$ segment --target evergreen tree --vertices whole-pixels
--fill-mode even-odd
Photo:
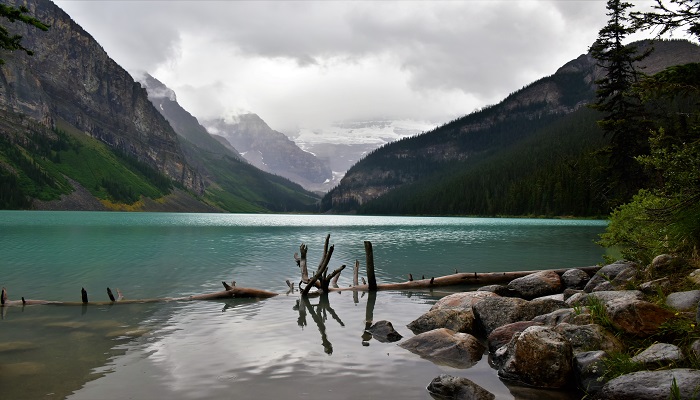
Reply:
[[[602,112],[604,116],[599,122],[604,134],[610,137],[610,147],[608,151],[610,181],[615,187],[610,188],[612,196],[619,204],[627,200],[641,187],[643,180],[642,169],[635,160],[634,157],[645,153],[647,132],[650,126],[645,118],[641,100],[631,89],[641,74],[633,64],[649,55],[649,51],[639,54],[636,45],[625,45],[624,40],[636,30],[629,13],[632,4],[618,0],[608,0],[607,5],[609,19],[607,25],[599,31],[599,36],[589,50],[605,73],[603,77],[595,82],[598,86],[596,100],[592,107]]]
[[[646,12],[635,12],[630,15],[641,30],[654,29],[658,29],[658,36],[662,36],[667,33],[673,33],[677,28],[685,27],[688,33],[700,39],[700,2],[697,0],[670,0],[666,3],[662,0],[656,0],[656,4],[652,7],[654,11]]]
[[[0,4],[0,16],[8,20],[12,23],[19,21],[35,27],[44,31],[48,30],[49,26],[37,19],[28,15],[29,10],[25,6],[15,7]],[[0,25],[0,49],[8,50],[10,51],[21,50],[29,55],[33,55],[32,51],[22,46],[21,42],[22,36],[18,35],[12,35],[4,26]],[[0,66],[5,62],[0,58]]]

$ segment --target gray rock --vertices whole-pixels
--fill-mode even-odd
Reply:
[[[644,294],[651,295],[655,294],[659,292],[666,293],[666,292],[670,286],[670,280],[666,277],[642,283],[639,288]]]
[[[680,391],[680,399],[687,400],[694,399],[700,391],[700,370],[686,369],[672,369],[670,370],[648,371],[642,371],[620,376],[607,382],[598,394],[597,398],[601,400],[651,400],[668,399],[670,394],[670,389],[675,378],[676,384]]]
[[[471,307],[466,309],[452,308],[446,308],[431,310],[421,316],[407,325],[407,326],[414,334],[418,334],[440,328],[446,328],[458,332],[473,333],[474,317]]]
[[[515,291],[520,296],[525,299],[532,299],[543,296],[559,293],[562,289],[562,284],[560,276],[555,271],[540,271],[523,277],[514,279],[507,285],[508,289]]]
[[[700,359],[700,339],[698,339],[693,342],[690,347],[690,351],[696,358]]]
[[[428,392],[435,397],[439,399],[470,400],[489,400],[496,399],[494,395],[465,377],[456,377],[444,374],[433,379],[427,388]]]
[[[573,268],[575,269],[570,269],[564,272],[561,277],[563,285],[567,289],[583,289],[587,283],[590,279],[590,277],[587,273],[582,270]]]
[[[506,360],[498,371],[499,377],[532,386],[546,388],[561,388],[570,383],[573,374],[572,363],[573,354],[571,345],[565,337],[550,328],[541,326],[532,326],[513,336],[506,348]]]
[[[573,308],[567,308],[559,309],[543,315],[536,316],[532,321],[539,322],[548,326],[555,326],[562,323],[565,323],[577,325],[586,325],[592,323],[590,312],[586,307],[582,307],[579,311]]]
[[[494,293],[482,291],[473,291],[471,292],[464,292],[451,294],[440,299],[431,308],[431,310],[447,308],[454,308],[461,309],[470,308],[478,302],[486,298],[499,296]]]
[[[617,291],[599,291],[591,293],[578,294],[571,297],[566,301],[567,304],[572,305],[588,305],[590,298],[595,298],[607,305],[609,303],[613,301],[624,300],[628,301],[635,300],[643,300],[644,296],[642,292],[637,290],[619,290]]]
[[[673,308],[677,310],[685,311],[689,311],[694,310],[698,307],[698,303],[700,300],[700,290],[690,290],[692,291],[677,292],[669,294],[666,299],[666,305]]]
[[[528,301],[518,298],[495,297],[486,299],[474,305],[474,315],[479,327],[487,336],[493,332],[498,327],[515,322],[522,321],[529,321],[539,315],[546,314],[562,308],[569,308],[565,302],[551,299],[537,299]]]
[[[507,286],[495,284],[493,285],[489,285],[478,288],[477,291],[482,291],[491,292],[504,297],[512,297],[516,295],[516,293],[508,288]]]
[[[484,300],[474,305],[473,309],[476,320],[483,331],[488,335],[497,328],[504,325],[522,320],[522,307],[529,302],[519,298],[497,297],[484,299]]]
[[[692,281],[694,283],[700,285],[700,269],[696,269],[689,274],[688,279]]]
[[[671,264],[675,259],[673,256],[667,254],[663,254],[657,256],[653,259],[651,264],[652,268],[658,269],[662,269]]]
[[[582,290],[575,289],[567,288],[569,289],[565,289],[562,294],[564,295],[564,301],[566,301],[570,298],[576,294],[581,293],[586,293]]]
[[[562,323],[552,328],[566,338],[572,346],[573,353],[576,354],[582,352],[601,350],[608,352],[621,352],[624,348],[623,343],[612,333],[601,326],[596,324],[576,325],[566,323]]]
[[[537,299],[528,301],[518,298],[495,297],[486,299],[474,305],[474,312],[475,318],[479,327],[487,336],[495,329],[501,326],[515,322],[522,321],[528,321],[539,315],[549,313],[555,310],[568,307],[566,302],[549,299]]]
[[[618,262],[604,266],[599,270],[595,274],[584,287],[584,291],[588,293],[595,291],[595,288],[605,282],[612,282],[617,276],[620,273],[624,270],[630,267],[638,268],[636,263],[624,261],[618,261]]]
[[[366,330],[371,333],[373,338],[378,341],[384,343],[391,342],[395,342],[401,340],[402,336],[396,331],[395,331],[391,322],[384,320],[380,320],[375,323]]]
[[[684,359],[681,349],[672,344],[664,343],[655,343],[637,355],[632,357],[631,361],[645,365],[664,364],[681,361]]]
[[[400,343],[399,346],[435,363],[435,364],[448,366],[461,369],[468,368],[476,364],[483,356],[485,348],[477,338],[469,334],[455,332],[445,328],[442,328],[419,334]]]
[[[601,390],[604,384],[603,378],[605,371],[605,366],[604,361],[607,356],[606,352],[599,350],[591,351],[577,353],[574,357],[573,361],[574,375],[576,380],[577,386],[586,393],[593,394]]]
[[[619,272],[611,282],[616,288],[621,288],[626,284],[630,282],[634,282],[638,278],[639,274],[639,267],[636,265],[631,265]]]
[[[559,294],[555,294],[544,296],[538,297],[532,300],[551,300],[564,301],[564,294],[562,293],[557,293]]]
[[[535,325],[542,326],[543,324],[539,322],[529,321],[520,321],[498,327],[489,335],[487,340],[488,342],[489,351],[494,352],[501,347],[509,343],[513,336],[517,333],[519,333],[530,327]]]

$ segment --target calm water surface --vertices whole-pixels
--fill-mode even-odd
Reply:
[[[330,269],[359,260],[364,273],[364,240],[372,240],[378,282],[405,281],[408,274],[434,276],[454,273],[542,269],[592,265],[600,262],[604,251],[593,243],[605,227],[605,221],[338,216],[60,212],[0,212],[0,284],[8,289],[10,298],[80,301],[80,287],[87,289],[91,301],[107,300],[106,288],[121,289],[127,299],[180,296],[221,290],[221,280],[278,292],[283,295],[263,301],[238,300],[78,307],[40,306],[5,308],[0,326],[0,387],[6,398],[135,399],[161,398],[178,399],[237,398],[345,399],[364,398],[431,399],[424,387],[441,372],[470,378],[502,398],[531,398],[527,389],[503,385],[485,359],[466,371],[435,365],[392,344],[362,339],[366,319],[389,320],[404,337],[413,335],[405,326],[447,292],[378,292],[375,297],[342,292],[300,303],[298,294],[286,294],[285,280],[299,281],[299,273],[292,256],[303,242],[309,246],[308,259],[313,270],[320,258],[326,233],[335,247]],[[571,393],[537,392],[538,398],[572,398]],[[349,286],[351,273],[344,273],[338,284]]]

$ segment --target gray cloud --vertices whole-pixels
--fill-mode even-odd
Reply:
[[[496,101],[536,79],[554,73],[559,66],[585,52],[606,20],[604,1],[392,1],[388,2],[312,1],[97,1],[55,0],[58,4],[99,41],[114,59],[130,71],[147,70],[177,92],[179,101],[196,115],[209,117],[237,110],[257,112],[276,129],[320,123],[330,119],[371,118],[379,116],[444,121]]]

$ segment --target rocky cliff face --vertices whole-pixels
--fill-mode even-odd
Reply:
[[[187,188],[201,194],[204,189],[201,178],[185,161],[177,136],[166,120],[161,116],[148,99],[146,91],[127,72],[111,59],[95,40],[58,7],[48,0],[35,0],[29,1],[5,0],[10,5],[25,5],[33,16],[52,27],[46,33],[18,23],[10,25],[11,32],[22,36],[24,46],[35,51],[32,57],[19,52],[2,54],[6,62],[0,69],[0,112],[9,115],[19,115],[48,127],[62,121],[85,133],[150,165]]]
[[[248,162],[264,171],[288,178],[310,190],[314,190],[332,177],[332,173],[329,166],[311,154],[300,149],[295,143],[282,133],[272,130],[257,114],[243,114],[230,121],[221,119],[202,122],[211,134],[224,137],[231,145],[237,149]]]
[[[177,134],[202,149],[216,154],[227,155],[241,160],[239,152],[230,145],[226,146],[218,140],[210,135],[197,119],[179,105],[175,92],[149,74],[137,78],[140,84],[146,88],[149,99],[160,113],[164,116]]]

